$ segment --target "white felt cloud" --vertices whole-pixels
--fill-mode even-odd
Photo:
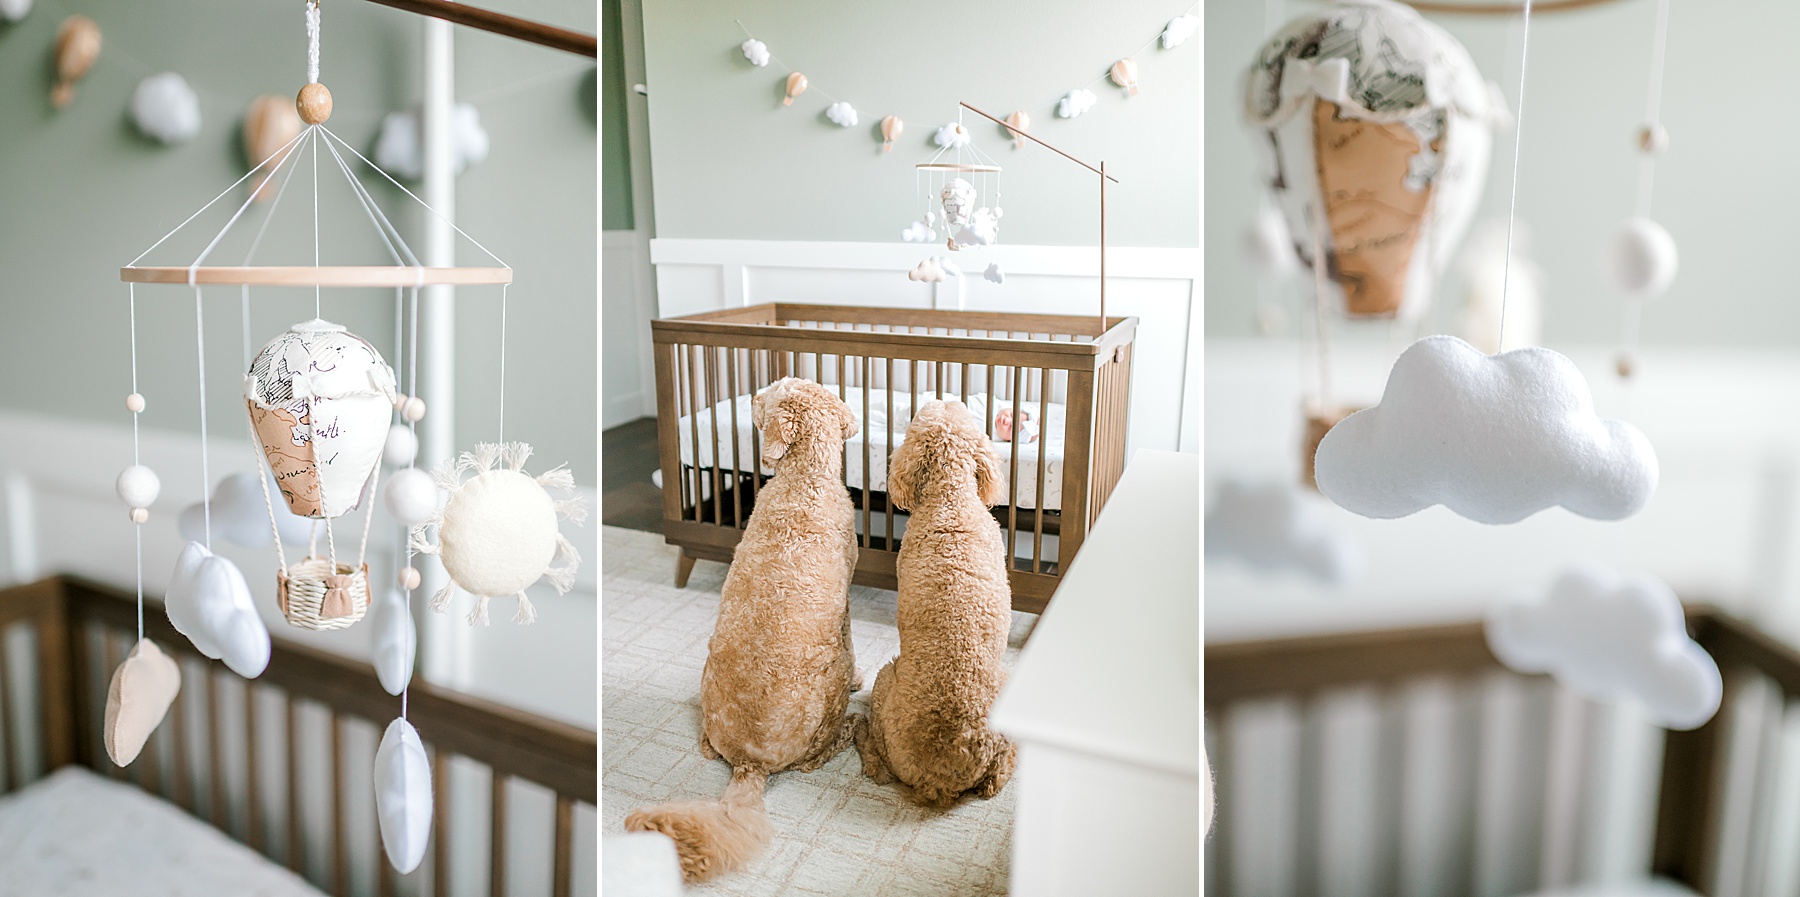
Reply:
[[[1606,259],[1607,271],[1616,286],[1628,295],[1646,298],[1654,297],[1666,291],[1677,274],[1678,256],[1675,242],[1667,230],[1653,220],[1639,217],[1630,219],[1624,223],[1608,245]]]
[[[397,178],[416,179],[422,177],[423,165],[420,115],[415,111],[389,113],[383,119],[373,155],[376,164]],[[450,122],[452,154],[455,171],[458,175],[472,165],[481,163],[487,157],[490,146],[489,136],[481,125],[478,110],[470,103],[459,103],[452,107]]]
[[[766,46],[762,41],[751,38],[741,44],[741,49],[745,58],[755,66],[760,67],[766,66],[770,59],[770,54]]]
[[[969,215],[967,222],[957,229],[953,239],[954,248],[959,249],[975,246],[991,245],[997,238],[998,218],[992,210],[985,208],[979,208]]]
[[[110,682],[104,716],[103,742],[109,756],[117,766],[126,766],[135,760],[179,693],[181,675],[178,663],[148,640],[139,640],[126,659],[115,671]]]
[[[1282,483],[1258,486],[1229,481],[1223,484],[1212,509],[1206,514],[1204,553],[1207,559],[1234,559],[1262,572],[1297,571],[1329,584],[1343,584],[1354,578],[1361,569],[1361,553],[1354,541],[1330,528],[1323,515],[1320,498]]]
[[[842,101],[837,101],[828,106],[825,113],[828,119],[842,127],[846,128],[855,126],[858,122],[858,113],[849,103]]]
[[[197,95],[180,75],[171,71],[147,77],[139,82],[133,93],[130,104],[130,115],[137,128],[146,135],[166,144],[173,144],[185,141],[198,134],[201,124],[201,116]]]
[[[935,260],[938,267],[946,276],[962,277],[962,269],[947,257],[939,256]]]
[[[923,221],[915,221],[902,231],[902,238],[908,242],[926,242],[932,239],[933,233],[932,229]]]
[[[270,526],[268,509],[256,473],[243,472],[224,477],[212,493],[210,507],[212,535],[244,547],[257,548],[271,544],[273,537]],[[304,545],[311,540],[313,521],[293,514],[271,481],[268,489],[283,544]],[[206,506],[197,502],[183,509],[177,520],[181,537],[191,542],[204,542],[206,535]]]
[[[1071,91],[1058,102],[1057,115],[1062,118],[1072,118],[1077,117],[1092,108],[1098,99],[1094,93],[1085,89],[1079,88]]]
[[[377,750],[373,774],[379,830],[386,855],[391,865],[402,874],[410,873],[419,866],[429,841],[433,802],[429,760],[417,731],[405,719],[394,719],[387,728]]]
[[[952,122],[940,126],[934,133],[932,140],[935,145],[944,148],[956,148],[966,146],[971,142],[971,135],[962,125]]]
[[[1183,43],[1197,31],[1199,24],[1198,16],[1190,13],[1179,16],[1169,21],[1160,37],[1162,47],[1167,50]]]
[[[1005,280],[1005,274],[998,261],[989,263],[983,274],[985,279],[996,284],[1004,284]]]
[[[19,22],[28,14],[32,7],[34,0],[0,0],[0,18],[12,22]]]
[[[399,695],[408,686],[413,671],[416,652],[416,626],[410,614],[407,592],[391,589],[382,597],[376,600],[368,615],[368,625],[371,630],[371,659],[383,688],[393,695]]]
[[[1578,565],[1559,576],[1545,596],[1505,601],[1491,610],[1485,628],[1488,644],[1498,659],[1521,673],[1548,673],[1564,686],[1594,701],[1607,702],[1634,700],[1646,707],[1653,722],[1671,729],[1692,729],[1704,724],[1718,710],[1722,693],[1721,675],[1715,661],[1687,635],[1680,601],[1669,587],[1649,575],[1620,575],[1599,565]]]
[[[945,273],[941,267],[934,258],[927,258],[918,263],[907,275],[909,281],[933,283],[942,282],[945,278]]]
[[[457,588],[478,598],[468,622],[484,625],[488,622],[487,607],[490,598],[512,596],[518,599],[517,623],[530,624],[537,616],[524,590],[542,578],[561,595],[572,589],[580,555],[560,531],[559,520],[584,521],[587,510],[579,497],[557,501],[547,490],[573,490],[571,471],[561,466],[534,478],[521,470],[532,451],[528,444],[515,442],[502,444],[482,443],[457,459],[447,459],[432,471],[434,484],[449,496],[443,508],[410,532],[410,546],[423,553],[439,555],[450,580],[430,601],[432,609],[443,613]],[[435,527],[438,542],[431,542],[427,532]]]
[[[227,559],[213,555],[204,545],[191,541],[180,554],[165,596],[165,609],[172,624],[202,653],[211,658],[222,659],[229,668],[246,678],[255,678],[266,668],[270,654],[270,635],[253,605],[249,588],[238,568]]]
[[[1380,405],[1350,415],[1324,435],[1314,459],[1319,491],[1344,508],[1366,517],[1395,519],[1439,503],[1470,520],[1489,524],[1512,523],[1556,504],[1589,518],[1613,520],[1632,516],[1648,503],[1658,482],[1658,461],[1646,437],[1629,423],[1597,417],[1587,384],[1571,360],[1546,348],[1524,348],[1489,357],[1456,337],[1437,335],[1414,342],[1393,365]]]

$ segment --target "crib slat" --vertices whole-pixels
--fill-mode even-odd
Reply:
[[[264,851],[264,844],[261,814],[258,797],[258,742],[256,722],[256,703],[255,686],[251,681],[245,681],[243,686],[246,742],[246,770],[247,842],[260,853]]]
[[[866,549],[873,547],[872,516],[871,500],[872,496],[872,442],[869,423],[870,399],[870,370],[872,362],[870,357],[864,356],[862,360],[862,413],[860,423],[862,439],[863,468],[861,503],[863,512],[862,547]]]
[[[434,748],[431,756],[433,801],[432,848],[432,893],[438,897],[446,897],[449,892],[448,864],[451,842],[448,830],[448,780],[449,766],[447,753],[439,748]]]
[[[739,387],[738,376],[738,348],[725,349],[728,363],[727,377],[729,381],[732,465],[731,472],[733,507],[732,527],[740,529],[744,528],[744,517],[742,503],[742,466],[738,408]]]
[[[750,360],[751,395],[760,392],[766,382],[764,375],[773,359],[766,350],[753,350]],[[760,442],[760,431],[754,424],[754,415],[751,428],[752,448],[752,465],[751,494],[753,509],[762,480],[762,456]]]
[[[1018,475],[1021,420],[1021,392],[1020,385],[1022,369],[1014,365],[1010,373],[1012,428],[1009,446],[1008,495],[1008,520],[1006,548],[1006,565],[1009,575],[1017,566],[1015,558],[1018,526]]]
[[[668,409],[679,409],[678,367],[675,363],[677,348],[673,346],[654,346],[655,388],[658,408],[657,421],[659,467],[663,477],[662,502],[664,520],[681,519],[685,503],[683,495],[685,479],[682,475],[679,448],[679,415],[668,413]]]
[[[286,860],[289,869],[305,877],[302,861],[303,842],[301,824],[301,807],[300,802],[297,700],[289,693],[284,699],[285,727],[286,805]]]
[[[556,803],[555,816],[553,893],[557,897],[570,897],[572,883],[573,813],[573,801],[566,796],[558,794]]]
[[[202,667],[206,682],[207,724],[208,751],[207,756],[207,765],[209,773],[208,796],[210,823],[222,830],[226,828],[224,775],[221,742],[219,681],[210,662],[203,662]]]
[[[110,632],[102,630],[100,634],[102,666],[102,681],[110,684],[110,679],[120,662],[119,651],[115,640]],[[127,774],[125,770],[113,763],[104,748],[104,743],[102,739],[98,756],[105,757],[104,765],[108,776],[115,780],[124,778]]]
[[[491,791],[490,834],[490,897],[505,897],[507,880],[506,862],[508,850],[507,821],[507,797],[506,784],[508,777],[495,771],[492,777]]]
[[[836,356],[837,366],[837,375],[838,397],[848,407],[846,388],[846,357],[840,354]],[[847,440],[840,446],[842,469],[847,492],[851,484],[848,477],[849,447]],[[833,329],[838,329],[835,324]]]
[[[15,718],[12,703],[12,685],[13,681],[9,647],[11,627],[0,626],[0,793],[4,793],[23,784],[25,776],[19,751],[16,746],[16,735],[26,729]]]
[[[705,384],[702,394],[705,398],[712,429],[711,475],[713,490],[714,524],[724,525],[723,504],[723,478],[721,470],[724,454],[721,442],[718,413],[716,354],[714,347],[702,347]],[[697,463],[700,456],[696,452]]]
[[[960,373],[958,378],[959,396],[961,402],[967,407],[969,398],[968,385],[971,364],[965,362],[960,365]]]
[[[344,756],[342,740],[342,721],[339,713],[331,712],[329,728],[331,773],[330,777],[331,791],[330,801],[332,821],[332,873],[335,893],[340,895],[349,894],[349,871],[347,857],[347,822],[345,815],[343,796],[344,784]]]
[[[178,805],[192,812],[195,807],[190,771],[191,752],[186,748],[188,743],[185,716],[186,693],[178,693],[170,709],[169,732],[173,786],[173,798]],[[172,655],[178,666],[182,663],[178,655]]]
[[[695,353],[699,347],[682,346],[682,360],[686,375],[688,391],[690,430],[691,435],[693,491],[692,496],[693,518],[696,522],[703,518],[704,494],[703,467],[701,463],[699,425],[702,407],[699,403],[697,377],[694,368]]]
[[[888,453],[888,465],[887,476],[890,481],[893,475],[891,458],[895,447],[893,425],[894,415],[893,400],[895,388],[894,383],[895,359],[890,356],[887,360],[887,383],[884,391],[887,403],[886,414],[886,438],[885,449]],[[895,511],[891,496],[887,496],[884,502],[886,515],[885,548],[889,551],[895,551]]]
[[[1047,477],[1047,466],[1049,429],[1048,414],[1052,370],[1044,367],[1041,371],[1039,398],[1037,468],[1036,472],[1032,561],[1032,573],[1042,573],[1043,531],[1045,508],[1045,484]]]

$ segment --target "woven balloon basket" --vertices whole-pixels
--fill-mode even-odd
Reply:
[[[368,569],[366,564],[356,567],[340,564],[334,566],[326,558],[308,557],[284,571],[278,572],[278,603],[287,621],[298,628],[317,631],[327,631],[347,628],[363,618],[369,606]]]

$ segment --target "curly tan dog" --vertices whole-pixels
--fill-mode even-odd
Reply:
[[[990,798],[1004,787],[1014,768],[1015,746],[987,727],[986,717],[1005,680],[1002,662],[1011,622],[1006,549],[1002,532],[987,509],[1005,499],[1003,476],[978,419],[958,401],[924,403],[891,460],[887,494],[911,515],[897,560],[900,654],[877,675],[867,716],[857,716],[853,727],[865,774],[882,785],[896,778],[910,786],[916,802],[945,807],[969,790]]]
[[[760,491],[723,585],[718,616],[702,678],[702,753],[709,759],[723,758],[732,765],[732,779],[721,800],[677,803],[634,811],[625,821],[626,829],[662,831],[676,841],[685,878],[696,882],[742,866],[773,837],[762,796],[770,774],[815,769],[849,746],[848,698],[856,688],[847,597],[857,557],[853,509],[843,478],[841,445],[859,429],[856,418],[842,401],[816,382],[786,377],[759,393],[752,402],[753,423],[762,433],[764,461],[775,474]]]

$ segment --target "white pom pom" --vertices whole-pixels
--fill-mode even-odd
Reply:
[[[132,95],[130,113],[135,124],[144,134],[166,144],[182,143],[198,134],[201,124],[201,115],[197,95],[180,75],[172,72],[145,77],[137,86]]]
[[[160,480],[153,470],[143,465],[133,465],[124,469],[118,476],[116,483],[116,489],[119,496],[130,509],[148,508],[156,499],[160,491]]]
[[[396,520],[409,527],[417,526],[423,523],[437,511],[438,501],[438,491],[430,476],[423,471],[413,468],[409,468],[397,472],[383,488],[383,500],[388,510]]]
[[[389,430],[383,451],[384,461],[392,467],[405,467],[411,464],[416,455],[418,446],[416,436],[409,427],[395,423]]]
[[[1606,257],[1607,270],[1615,285],[1629,295],[1648,298],[1663,294],[1671,284],[1676,274],[1678,259],[1676,245],[1671,235],[1659,224],[1647,218],[1632,218],[1624,224],[1609,245]]]

